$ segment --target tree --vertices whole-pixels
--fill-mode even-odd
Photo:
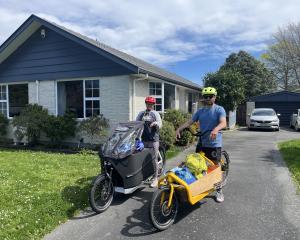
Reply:
[[[261,56],[266,62],[272,71],[277,80],[280,87],[286,90],[289,90],[300,87],[300,23],[296,24],[292,23],[285,27],[277,29],[279,30],[273,35],[273,42],[269,45],[266,53]]]
[[[285,50],[282,48],[281,44],[276,44],[268,47],[268,49],[266,53],[262,54],[261,58],[266,62],[272,73],[277,81],[278,85],[278,87],[283,89],[286,90],[290,90],[290,88],[294,85],[293,80],[293,72],[292,74],[293,68],[289,60],[289,57]]]
[[[225,68],[220,70],[215,73],[210,73],[205,76],[204,81],[204,86],[211,86],[216,88],[218,92],[217,99],[217,103],[224,107],[227,112],[236,109],[239,104],[244,101],[245,97],[244,93],[245,91],[245,80],[241,73],[235,70]]]
[[[239,52],[230,54],[223,65],[221,66],[220,70],[222,71],[227,70],[231,70],[235,72],[239,72],[242,75],[245,82],[245,91],[244,89],[245,100],[253,96],[254,96],[271,92],[277,89],[277,84],[272,74],[266,67],[263,63],[259,61],[245,51],[241,51]]]

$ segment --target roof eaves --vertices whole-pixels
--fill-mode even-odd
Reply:
[[[139,68],[139,73],[146,73],[153,77],[161,79],[175,84],[184,86],[185,87],[193,89],[199,91],[201,90],[201,87],[196,85],[197,84],[191,84],[185,83],[181,81],[175,80],[173,78],[169,78],[161,75]]]

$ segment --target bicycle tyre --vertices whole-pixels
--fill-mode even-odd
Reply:
[[[165,230],[171,225],[172,225],[177,215],[178,211],[178,201],[175,193],[174,193],[171,205],[169,209],[167,207],[168,202],[169,198],[170,190],[168,187],[163,187],[154,192],[152,199],[150,203],[150,218],[154,227],[161,231]]]
[[[162,176],[160,175],[164,174],[165,169],[166,165],[166,154],[164,150],[165,149],[159,148],[159,152],[161,157],[162,157],[162,165],[161,165],[159,170],[158,172],[158,176]],[[160,159],[158,159],[158,162],[160,162]]]
[[[112,202],[114,193],[114,188],[112,183],[108,176],[101,174],[94,181],[92,185],[92,187],[89,194],[89,202],[92,209],[97,213],[101,213],[108,209]]]
[[[228,178],[229,170],[230,160],[229,155],[224,149],[222,152],[222,157],[221,159],[223,160],[221,164],[221,166],[223,173],[223,177],[222,186],[225,186],[227,182]]]

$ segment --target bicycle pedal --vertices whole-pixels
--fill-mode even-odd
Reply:
[[[219,189],[222,188],[223,185],[222,182],[217,182],[219,183],[215,183],[214,186],[215,189]]]

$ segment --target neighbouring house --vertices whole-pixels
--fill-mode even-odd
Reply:
[[[248,102],[247,103],[246,111],[246,115],[250,114],[254,108],[272,108],[276,111],[277,115],[279,112],[280,116],[279,117],[281,126],[287,126],[290,124],[290,120],[291,114],[295,113],[298,111],[296,110],[300,108],[300,93],[296,92],[286,91],[278,91],[280,92],[276,92],[268,94],[257,96],[250,98]],[[249,120],[248,118],[247,121]]]
[[[139,111],[144,110],[144,99],[148,94],[157,98],[156,110],[163,113],[167,108],[173,108],[192,113],[196,110],[199,98],[200,86],[188,80],[120,51],[34,15],[31,15],[0,47],[0,112],[9,118],[19,114],[21,109],[28,103],[36,103],[48,109],[49,113],[56,115],[62,115],[67,111],[73,112],[79,120],[92,116],[102,114],[113,124],[122,121],[134,120]],[[12,138],[12,129],[6,138]]]

